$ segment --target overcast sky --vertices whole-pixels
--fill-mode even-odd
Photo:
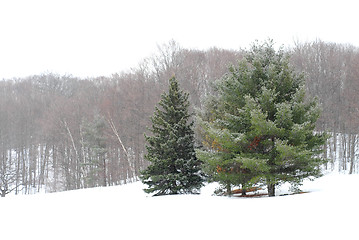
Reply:
[[[178,42],[182,47],[204,49],[214,46],[233,49],[246,48],[256,39],[261,40],[272,38],[277,44],[292,45],[294,40],[305,41],[320,40],[342,43],[349,43],[359,47],[358,24],[359,20],[358,5],[355,0],[324,1],[308,0],[250,0],[240,1],[220,0],[216,1],[204,0],[102,0],[0,0],[0,79],[18,77],[51,72],[62,74],[71,74],[78,77],[109,75],[136,67],[140,60],[156,52],[157,46],[168,42],[172,39]]]

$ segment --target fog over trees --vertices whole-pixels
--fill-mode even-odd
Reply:
[[[141,171],[148,166],[148,162],[144,159],[145,149],[144,133],[148,133],[147,127],[151,126],[150,117],[163,92],[168,89],[168,81],[174,74],[181,86],[188,93],[192,111],[202,107],[204,97],[212,93],[212,83],[228,71],[229,66],[238,62],[247,50],[228,50],[213,48],[206,50],[183,49],[176,42],[172,41],[159,48],[156,54],[145,59],[129,72],[118,73],[108,77],[81,79],[71,76],[61,76],[49,73],[18,79],[7,79],[0,81],[0,194],[4,196],[10,192],[30,194],[39,191],[51,192],[93,187],[116,185],[137,180]],[[359,92],[359,48],[349,45],[318,41],[298,44],[288,50],[291,54],[291,63],[297,71],[305,74],[307,95],[317,97],[322,107],[323,111],[316,128],[317,131],[327,131],[333,135],[328,142],[325,149],[327,155],[332,161],[325,167],[351,173],[358,172],[358,157],[356,152],[358,148],[359,114],[358,104]]]

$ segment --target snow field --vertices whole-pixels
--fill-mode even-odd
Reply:
[[[222,197],[210,196],[216,184],[210,184],[203,188],[201,195],[185,195],[154,197],[150,197],[142,191],[143,186],[140,182],[114,187],[87,189],[58,193],[21,196],[10,196],[0,199],[1,210],[0,215],[1,239],[129,239],[287,239],[359,239],[355,217],[358,216],[359,191],[356,185],[359,181],[359,175],[350,175],[330,174],[314,181],[306,181],[301,189],[310,193],[286,196],[252,198]],[[277,194],[286,193],[288,185],[277,190]]]

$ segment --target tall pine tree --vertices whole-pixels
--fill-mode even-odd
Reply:
[[[155,108],[154,116],[151,118],[152,124],[151,130],[153,136],[145,136],[147,143],[147,153],[145,157],[150,163],[149,167],[142,172],[141,181],[149,186],[144,192],[151,193],[155,193],[156,196],[161,195],[165,195],[187,193],[197,193],[202,185],[203,179],[201,172],[201,162],[196,157],[194,146],[194,142],[193,121],[190,120],[188,94],[179,89],[177,80],[174,77],[169,80],[169,92],[162,94],[159,106]]]
[[[231,67],[226,75],[216,83],[215,96],[209,97],[206,107],[200,115],[198,120],[203,130],[203,144],[208,147],[206,151],[198,151],[198,157],[205,162],[205,169],[214,179],[227,187],[229,192],[231,185],[241,185],[245,188],[255,183],[262,182],[267,185],[269,196],[275,196],[275,187],[284,182],[288,182],[297,187],[304,178],[320,176],[320,166],[325,160],[320,157],[322,147],[326,140],[326,134],[314,133],[315,125],[320,113],[316,99],[308,99],[305,95],[304,80],[303,75],[296,73],[289,63],[289,57],[281,48],[278,52],[274,49],[272,40],[262,44],[256,43],[237,67]]]

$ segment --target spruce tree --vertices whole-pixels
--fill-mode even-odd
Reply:
[[[149,187],[143,190],[148,193],[153,193],[157,196],[162,195],[189,193],[197,193],[202,185],[203,181],[201,170],[201,162],[197,159],[194,148],[194,142],[193,121],[190,120],[191,116],[188,112],[189,105],[188,94],[179,89],[177,80],[174,77],[169,80],[169,92],[162,94],[159,106],[155,108],[155,112],[151,119],[152,123],[152,128],[148,129],[152,132],[151,136],[145,136],[147,143],[147,153],[145,157],[150,163],[149,167],[142,172],[141,181]]]
[[[216,83],[215,90],[216,95],[209,97],[206,107],[199,116],[198,122],[202,126],[203,142],[208,150],[198,151],[198,157],[205,162],[205,170],[212,176],[213,180],[218,181],[227,187],[229,192],[231,185],[240,185],[244,188],[261,181],[267,185],[269,196],[275,196],[275,187],[284,182],[289,182],[296,188],[306,177],[317,177],[321,175],[320,167],[325,161],[320,154],[327,137],[325,133],[315,133],[314,128],[320,113],[317,100],[305,97],[304,76],[295,72],[289,63],[289,55],[285,53],[283,49],[275,50],[272,41],[268,41],[262,44],[254,44],[243,60],[239,62],[238,67],[231,67],[226,75]]]

